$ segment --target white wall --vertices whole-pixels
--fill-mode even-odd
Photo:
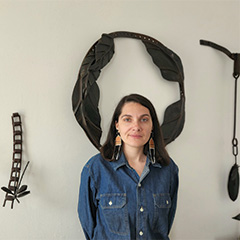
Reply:
[[[240,52],[240,1],[209,1],[146,1],[88,1],[84,0],[46,1],[12,1],[2,0],[0,4],[0,137],[0,186],[8,185],[12,158],[12,133],[11,116],[13,112],[19,112],[23,118],[24,138],[24,148],[23,163],[31,162],[22,183],[28,185],[32,195],[22,198],[20,204],[16,203],[12,211],[9,205],[0,208],[0,239],[35,239],[62,240],[84,239],[76,213],[80,172],[84,164],[96,151],[76,121],[72,111],[71,100],[72,91],[76,81],[80,64],[91,45],[104,33],[120,30],[134,31],[152,36],[174,51],[181,57],[184,67],[187,102],[186,103],[186,120],[184,131],[167,149],[180,168],[180,183],[178,207],[171,235],[172,240],[220,240],[237,239],[240,235],[240,222],[230,219],[240,212],[240,197],[233,203],[229,198],[227,192],[227,180],[230,169],[234,162],[231,150],[233,119],[233,92],[234,82],[232,77],[233,61],[222,53],[211,48],[198,45],[200,39],[206,39],[224,46],[233,52]],[[100,106],[102,118],[102,127],[105,133],[115,105],[122,96],[132,92],[137,92],[150,98],[161,117],[166,106],[178,99],[178,88],[176,84],[163,80],[141,42],[133,39],[115,39],[116,52],[112,60],[103,70],[98,82],[101,90]],[[0,191],[0,204],[2,204],[5,194]],[[237,135],[240,139],[240,127]]]

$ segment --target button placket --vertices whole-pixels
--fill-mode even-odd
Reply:
[[[139,239],[139,240],[146,237],[144,233],[145,226],[145,222],[144,218],[145,216],[144,212],[145,200],[145,195],[143,186],[140,180],[139,183],[137,185],[137,193],[138,197],[136,198],[138,199],[137,206],[137,213],[138,211],[137,218],[137,222],[136,233],[138,237],[136,238]]]

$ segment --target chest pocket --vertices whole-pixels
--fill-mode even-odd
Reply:
[[[116,234],[123,235],[127,235],[129,232],[128,211],[127,213],[127,202],[126,193],[109,193],[107,194],[101,194],[100,197],[100,205],[105,219],[107,224],[110,231]]]
[[[153,194],[154,201],[154,205],[158,208],[170,208],[171,206],[171,201],[170,194],[168,193],[162,193],[158,194]]]
[[[156,232],[163,233],[168,231],[168,221],[169,223],[168,216],[169,210],[171,207],[171,198],[169,193],[160,193],[158,194],[153,194],[154,204],[154,216],[153,231]]]

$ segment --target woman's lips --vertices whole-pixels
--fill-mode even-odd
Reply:
[[[143,136],[139,135],[131,134],[130,137],[135,138],[141,138]]]

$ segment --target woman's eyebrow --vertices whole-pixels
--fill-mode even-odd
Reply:
[[[133,116],[129,114],[125,114],[120,117],[122,118],[127,117],[131,117]]]
[[[125,114],[120,117],[122,118],[127,117],[131,117],[133,116],[129,114]],[[148,114],[143,114],[139,117],[146,117],[144,116],[150,117],[150,115]]]

